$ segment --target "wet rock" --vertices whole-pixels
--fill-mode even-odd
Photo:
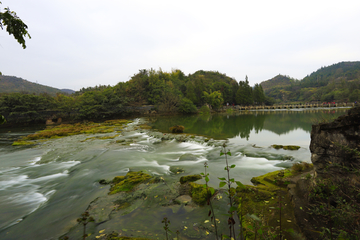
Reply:
[[[103,185],[107,185],[111,183],[113,181],[104,180],[106,179],[102,179],[98,181],[99,183],[99,184]]]
[[[312,154],[311,158],[317,175],[324,177],[331,176],[339,176],[350,173],[345,169],[360,169],[360,107],[355,107],[357,108],[350,109],[347,114],[338,118],[332,122],[328,123],[324,123],[312,126],[310,149]]]
[[[174,174],[179,174],[185,172],[185,170],[184,169],[179,167],[171,166],[169,170],[171,172]]]
[[[180,156],[179,161],[195,161],[197,160],[197,156],[194,155],[190,153],[185,153],[187,154],[182,154],[184,155]]]

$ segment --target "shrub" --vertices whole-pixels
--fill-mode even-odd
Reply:
[[[207,105],[203,105],[199,110],[200,113],[203,114],[210,114],[210,110],[208,106]]]
[[[184,114],[189,114],[198,112],[197,111],[197,109],[193,102],[189,99],[188,98],[185,98],[181,99],[178,109],[178,111]]]

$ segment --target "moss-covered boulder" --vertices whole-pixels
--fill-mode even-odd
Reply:
[[[211,196],[211,191],[215,192],[213,188],[207,189],[205,188],[203,184],[199,184],[192,182],[189,183],[190,187],[190,196],[192,197],[192,201],[197,204],[201,206],[205,205],[207,202],[207,201]],[[211,189],[213,190],[210,190]]]
[[[272,148],[277,149],[292,150],[296,150],[300,149],[300,146],[290,145],[277,145],[275,144],[271,146]]]
[[[129,172],[124,176],[118,176],[113,179],[109,194],[114,194],[120,192],[128,192],[133,190],[133,188],[140,184],[145,182],[151,178],[153,178],[149,175],[140,171],[138,172]]]
[[[202,176],[198,174],[194,175],[192,175],[184,176],[180,178],[180,183],[183,184],[188,182],[192,182],[196,181],[203,178],[202,177]]]

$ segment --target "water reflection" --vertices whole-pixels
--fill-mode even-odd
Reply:
[[[163,132],[169,132],[169,128],[175,125],[183,125],[185,128],[185,133],[189,133],[207,136],[216,139],[222,139],[238,137],[249,139],[251,131],[254,130],[256,134],[264,130],[270,131],[278,135],[286,134],[298,129],[302,129],[306,132],[310,133],[312,124],[324,121],[328,121],[346,113],[347,109],[337,108],[339,109],[322,109],[300,110],[257,111],[238,112],[230,115],[230,114],[205,115],[169,117],[157,117],[152,119],[152,126],[157,129]]]

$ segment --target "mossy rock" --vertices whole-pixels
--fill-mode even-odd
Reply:
[[[210,189],[212,189],[213,192],[214,190],[211,186],[209,190],[205,188],[203,184],[199,184],[191,182],[189,183],[190,187],[190,192],[192,199],[193,202],[201,206],[202,206],[206,204],[208,199],[211,197],[211,193]]]
[[[277,145],[275,144],[270,147],[273,147],[274,149],[278,149],[291,150],[296,150],[300,149],[300,146],[290,145]]]
[[[140,171],[138,172],[129,172],[124,176],[119,176],[114,178],[112,182],[113,182],[113,185],[111,186],[109,194],[114,194],[120,192],[128,192],[133,190],[133,188],[140,184],[145,182],[151,178],[153,178],[149,175]]]
[[[185,128],[185,127],[181,125],[177,125],[169,128],[172,133],[183,133],[183,132]]]
[[[183,184],[188,182],[192,182],[196,181],[203,178],[202,177],[202,176],[198,174],[194,175],[192,175],[184,176],[180,178],[180,183]]]
[[[174,174],[179,174],[185,172],[185,170],[184,169],[179,167],[171,166],[169,170],[171,172]]]

